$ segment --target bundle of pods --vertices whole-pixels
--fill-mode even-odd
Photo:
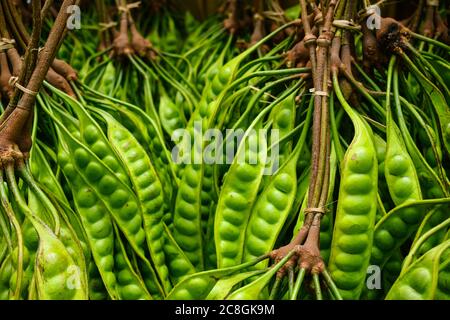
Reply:
[[[2,113],[0,120],[0,299],[179,299],[320,299],[450,299],[450,141],[449,38],[445,18],[445,4],[438,1],[401,2],[390,5],[351,0],[295,1],[291,8],[279,0],[221,1],[219,11],[201,20],[177,9],[178,1],[144,1],[140,4],[117,1],[31,1],[1,0],[0,5],[0,85]],[[82,27],[71,30],[69,23],[78,12],[66,10],[68,6],[79,6]]]

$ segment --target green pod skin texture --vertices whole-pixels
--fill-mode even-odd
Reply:
[[[270,116],[273,120],[273,129],[279,129],[279,139],[281,139],[294,129],[296,113],[296,108],[295,99],[296,93],[294,92],[273,109]],[[292,141],[288,141],[282,149],[280,153],[280,158],[279,162],[283,163],[290,153],[292,149]],[[271,141],[271,145],[276,142],[277,141]]]
[[[24,245],[24,266],[23,264],[24,272],[22,282],[22,297],[25,299],[28,293],[26,288],[30,283],[33,277],[34,272],[35,258],[36,254],[39,244],[39,237],[36,231],[31,222],[26,218],[22,224],[22,229]],[[15,273],[11,278],[10,288],[15,288],[16,274],[16,267],[14,267]],[[13,252],[13,257],[17,257],[16,248]],[[18,264],[14,262],[15,266]],[[11,283],[14,282],[14,285]]]
[[[416,221],[421,221],[426,214],[428,209],[434,205],[426,202],[439,200],[440,203],[447,203],[449,198],[442,198],[444,199],[421,200],[414,202],[409,202],[395,208],[388,213],[376,224],[373,238],[373,242],[371,258],[371,264],[377,265],[382,268],[389,258],[417,229],[419,225]]]
[[[439,270],[438,281],[436,289],[435,298],[437,300],[450,300],[450,259],[448,258],[442,262],[440,267]]]
[[[55,199],[59,201],[65,212],[61,212],[61,208],[58,212],[63,213],[63,219],[69,229],[70,232],[76,234],[72,235],[81,247],[86,261],[90,258],[90,254],[87,243],[85,232],[82,227],[79,217],[71,210],[70,205],[58,180],[52,171],[50,165],[39,146],[36,144],[33,148],[30,159],[30,168],[34,178],[49,190],[47,194],[52,193]]]
[[[337,169],[337,161],[338,161],[334,146],[334,145],[331,146],[330,163],[330,178],[329,182],[327,211],[325,215],[321,218],[320,231],[320,235],[319,239],[320,243],[320,251],[322,258],[325,263],[328,263],[331,251],[332,238],[334,226],[334,216],[333,212],[334,208],[332,198],[333,200],[333,194],[335,187],[335,180]]]
[[[114,260],[115,261],[114,270],[117,275],[117,284],[116,288],[120,299],[125,300],[147,300],[151,299],[151,295],[147,291],[144,284],[137,274],[135,273],[127,256],[116,227],[115,247]]]
[[[269,121],[272,121],[272,126],[270,138],[267,145],[272,146],[279,142],[294,129],[296,113],[296,107],[295,98],[298,92],[294,92],[284,99],[271,110],[269,117]],[[278,144],[277,153],[275,156],[278,163],[274,163],[274,157],[272,157],[271,152],[268,151],[268,160],[266,166],[266,170],[272,170],[273,173],[277,171],[287,160],[292,151],[292,139],[290,139],[282,145]],[[272,175],[265,175],[259,188],[264,188],[269,182]],[[270,101],[264,101],[268,98],[263,95],[259,103],[270,103]]]
[[[64,219],[60,219],[60,228],[59,233],[57,237],[61,242],[73,260],[73,268],[77,267],[77,271],[80,275],[81,282],[80,284],[86,291],[88,286],[86,275],[86,263],[82,246],[75,233],[69,224],[66,223]],[[42,212],[46,210],[41,203],[37,198],[33,192],[34,191],[29,190],[28,199],[29,207],[32,212],[39,212],[38,216],[42,214]],[[28,232],[32,232],[29,229]]]
[[[99,201],[108,211],[117,223],[119,227],[126,237],[135,251],[143,257],[145,257],[144,251],[145,235],[142,225],[142,215],[139,208],[137,198],[128,186],[122,183],[112,171],[84,145],[68,134],[64,137],[69,152],[73,157],[73,161],[80,176],[92,189],[95,194],[92,199],[85,199],[84,205]]]
[[[128,109],[121,107],[119,110],[122,117],[128,119],[139,133],[136,137],[142,136],[142,140],[141,145],[148,148],[148,155],[155,168],[163,187],[164,193],[168,200],[171,200],[173,192],[172,180],[169,172],[170,160],[160,154],[165,155],[164,142],[155,129],[156,125],[153,120],[148,117],[145,113],[139,114],[143,110],[138,109],[134,112],[135,109]],[[134,133],[136,131],[131,131],[129,125],[127,129]]]
[[[299,215],[300,209],[307,192],[309,181],[310,171],[308,167],[300,176],[297,181],[297,189],[293,204],[286,220],[286,222],[282,229],[275,245],[275,247],[282,246],[283,239],[288,239],[291,232],[295,232],[292,227],[295,220]]]
[[[400,129],[403,136],[406,148],[414,163],[417,173],[421,188],[423,191],[423,196],[425,199],[442,198],[446,196],[446,192],[445,187],[436,174],[421,154],[413,138],[412,138],[404,119],[399,97],[398,80],[398,71],[394,70],[394,91],[395,103],[398,116]],[[423,253],[438,244],[444,235],[445,230],[443,230],[428,239],[421,250]],[[446,216],[446,213],[440,210],[429,222],[424,229],[425,232],[438,224],[444,220]],[[429,139],[421,139],[425,141]]]
[[[171,287],[163,249],[163,227],[162,220],[165,210],[165,198],[163,192],[161,183],[150,160],[142,146],[138,142],[129,131],[108,115],[104,114],[106,120],[108,125],[108,136],[115,150],[123,162],[129,173],[130,179],[140,203],[147,243],[153,264],[166,292],[170,291]]]
[[[5,259],[0,267],[0,300],[9,300],[12,293],[10,287],[10,280],[14,272],[14,270],[12,262],[11,255],[8,255]]]
[[[49,228],[37,222],[33,224],[39,235],[39,246],[36,255],[35,275],[36,279],[36,286],[38,298],[42,300],[87,300],[87,288],[82,285],[83,281],[80,271],[63,244],[53,233]]]
[[[117,294],[115,289],[116,283],[116,277],[113,271],[114,265],[113,255],[114,253],[114,237],[112,220],[108,211],[93,191],[93,189],[89,183],[83,179],[75,161],[61,145],[58,155],[58,162],[71,188],[76,209],[81,218],[83,226],[86,231],[87,238],[92,252],[92,256],[98,269],[105,286],[111,299],[117,299]]]
[[[429,300],[434,299],[436,293],[436,289],[438,285],[439,268],[441,256],[448,256],[449,252],[450,240],[447,241],[429,251],[410,266],[408,268],[395,282],[385,298],[388,300]]]
[[[30,158],[30,168],[34,178],[54,193],[54,195],[60,199],[68,204],[67,200],[61,187],[56,178],[51,170],[50,165],[44,155],[41,149],[38,144],[33,147],[33,151]]]
[[[448,216],[448,207],[444,207],[442,208],[437,208],[435,213],[428,219],[422,229],[419,229],[416,234],[415,239],[419,238],[423,234],[444,221]],[[440,243],[445,239],[445,234],[447,230],[443,229],[430,236],[421,246],[419,250],[419,254],[423,254]]]
[[[80,141],[85,143],[86,147],[102,161],[121,181],[128,186],[130,186],[130,182],[127,174],[122,164],[114,152],[107,138],[98,124],[78,102],[71,99],[68,100],[70,105],[76,113],[78,117],[80,126],[76,129],[81,133]]]
[[[402,255],[401,250],[397,249],[395,253],[389,258],[384,267],[382,272],[383,282],[383,288],[386,293],[398,277],[400,274],[402,268],[402,264],[404,259],[403,253]]]
[[[262,272],[259,270],[253,270],[255,271],[250,271],[229,276],[221,279],[217,281],[217,282],[209,293],[205,300],[224,300],[235,286],[241,282],[247,279],[257,275]]]
[[[145,247],[146,237],[142,220],[142,213],[139,207],[139,203],[137,198],[131,189],[126,185],[99,159],[84,145],[78,141],[62,129],[67,149],[73,156],[74,166],[69,168],[69,172],[74,169],[80,175],[79,179],[83,179],[88,184],[90,192],[83,194],[83,190],[86,192],[86,187],[74,189],[82,194],[82,199],[79,199],[80,205],[89,206],[95,206],[112,216],[133,249],[148,265],[150,265],[145,256]],[[164,295],[163,290],[160,286],[153,269],[149,266],[149,275],[154,283],[155,292],[150,290],[151,296]],[[113,243],[108,243],[104,245],[108,247],[108,251],[113,249]],[[75,171],[71,171],[72,175],[76,176]],[[108,227],[107,232],[110,231]]]
[[[409,155],[401,138],[401,132],[394,123],[390,126],[388,126],[387,137],[387,145],[385,165],[385,176],[391,197],[395,205],[399,205],[407,201],[422,200],[420,185],[414,163]]]
[[[163,248],[166,258],[170,278],[174,284],[178,283],[182,278],[188,275],[193,274],[196,272],[195,268],[182,250],[176,242],[170,232],[168,228],[164,224],[163,243]]]
[[[200,121],[206,118],[207,120],[211,114],[211,108],[208,108],[210,103],[224,90],[226,86],[232,79],[232,67],[228,64],[224,66],[223,63],[223,54],[221,57],[211,66],[207,75],[206,76],[206,82],[203,88],[202,96],[196,108],[190,118],[187,124],[187,129],[192,130],[196,121]]]
[[[447,154],[450,154],[450,110],[448,106],[447,102],[442,92],[427,78],[423,75],[408,57],[404,52],[402,55],[403,61],[407,63],[413,74],[414,74],[421,86],[424,90],[435,112],[436,112],[439,124],[439,130],[441,133],[443,139],[443,143],[446,150]]]
[[[30,300],[37,300],[37,295],[36,282],[36,278],[33,273],[33,276],[28,287],[28,294],[27,299]]]
[[[93,260],[91,258],[91,260],[88,267],[88,279],[89,299],[92,300],[107,300],[109,299],[109,295],[106,289],[101,277],[98,269]]]
[[[414,165],[401,140],[401,135],[395,125],[392,128],[392,133],[388,134],[385,173],[387,182],[392,199],[397,206],[409,202],[422,199],[420,186]],[[421,220],[423,213],[419,208],[413,206],[402,209],[394,215],[388,215],[382,218],[376,225],[374,236],[371,263],[382,266],[393,252],[393,248],[401,245],[416,229]]]
[[[254,133],[244,136],[233,161],[225,177],[219,197],[215,215],[214,230],[218,268],[222,268],[239,264],[242,259],[244,249],[242,245],[246,233],[241,231],[245,229],[254,203],[257,196],[258,189],[262,179],[265,167],[267,152],[267,147],[265,139],[261,134]],[[251,158],[256,164],[250,163]],[[294,178],[294,185],[296,181]]]
[[[382,199],[388,199],[389,195],[388,187],[386,182],[385,173],[386,146],[386,142],[383,138],[378,135],[374,133],[373,135],[373,139],[376,151],[377,158],[378,164],[378,191]]]
[[[35,252],[30,252],[25,246],[23,249],[23,263],[22,267],[23,269],[21,287],[21,296],[26,295],[26,288],[29,282],[32,277],[34,272],[35,256]],[[14,294],[17,286],[18,258],[18,247],[16,246],[13,250],[11,256],[11,261],[10,261],[12,269],[10,270],[11,274],[10,278],[7,281],[9,289],[11,292],[11,298],[14,298]]]
[[[187,277],[176,285],[171,292],[166,298],[168,300],[204,300],[216,283],[217,279],[213,275],[209,275],[202,272]]]
[[[251,262],[238,265],[231,267],[198,272],[184,277],[172,290],[166,298],[168,300],[204,300],[217,282],[221,279],[245,269],[259,261],[259,259]]]
[[[99,91],[109,95],[111,95],[113,91],[116,77],[116,71],[114,65],[115,64],[111,61],[111,62],[107,63],[106,67],[100,81],[98,89]]]
[[[254,280],[246,285],[236,290],[230,294],[227,298],[227,300],[252,300],[263,299],[267,300],[267,295],[265,289],[270,281],[275,275],[278,271],[292,256],[293,252],[290,252],[281,260],[262,275],[258,277]]]
[[[375,149],[370,128],[357,114],[350,114],[355,128],[355,135],[344,157],[341,167],[341,179],[329,262],[328,267],[331,275],[344,299],[357,299],[361,293],[365,282],[366,271],[369,264],[373,230],[375,224],[377,196],[378,166]]]
[[[139,270],[142,279],[148,291],[151,295],[154,300],[162,300],[165,296],[158,280],[155,272],[153,268],[150,264],[148,260],[144,260],[140,258],[138,258],[133,250],[128,250],[128,255],[133,263],[136,272]]]
[[[250,215],[246,230],[244,243],[243,262],[250,261],[272,250],[280,232],[293,204],[297,188],[296,169],[296,156],[285,164],[272,178],[257,199]],[[255,266],[255,268],[262,269],[267,267],[268,261],[264,261]]]
[[[207,232],[208,222],[211,212],[211,208],[215,206],[217,201],[217,196],[215,195],[214,184],[214,170],[212,165],[202,164],[203,168],[202,186],[201,197],[201,225],[202,231],[205,235]]]
[[[160,95],[159,110],[159,115],[163,129],[172,137],[173,132],[178,129],[185,128],[186,124],[186,120],[184,119],[184,115],[183,110],[174,103],[163,90]]]
[[[173,221],[173,235],[176,241],[197,270],[202,270],[204,265],[203,258],[203,247],[201,223],[201,201],[203,169],[203,165],[199,164],[189,164],[184,168],[176,199]],[[201,157],[201,152],[196,151],[194,146],[193,152],[198,152]]]
[[[174,236],[177,241],[195,267],[200,270],[204,270],[203,242],[202,233],[197,230],[206,230],[207,223],[211,208],[211,203],[215,204],[214,187],[214,177],[213,166],[202,163],[200,164],[189,164],[183,169],[182,182],[177,195],[174,218]],[[218,108],[223,97],[224,89],[228,83],[232,80],[232,76],[237,66],[235,62],[221,67],[215,75],[211,76],[205,87],[200,102],[188,122],[186,128],[193,138],[196,134],[194,128],[196,122],[201,121],[202,130],[208,129],[212,117]],[[202,160],[203,154],[197,150],[199,147],[194,145],[192,149],[193,158],[197,155]],[[186,185],[190,180],[191,186]]]
[[[259,195],[254,205],[247,225],[244,243],[244,250],[243,261],[250,261],[272,250],[288,218],[294,204],[297,193],[297,164],[299,156],[304,148],[307,131],[312,113],[310,110],[307,115],[301,136],[294,150],[284,164],[268,179],[262,191]],[[292,100],[282,100],[275,108],[279,107],[289,103],[295,105],[293,100],[295,96],[295,92],[287,97]],[[254,267],[260,269],[267,267],[267,261],[263,261]]]
[[[393,120],[389,103],[387,99],[387,121],[386,125],[387,145],[385,161],[385,174],[386,180],[392,200],[396,206],[422,199],[420,184],[414,164],[409,154],[402,138],[402,134]],[[383,267],[389,257],[394,253],[396,248],[403,244],[416,229],[424,213],[420,210],[420,206],[406,206],[392,212],[383,217],[377,224],[375,228],[371,259],[371,263]],[[395,57],[393,57],[389,66],[387,91],[390,92],[391,78],[393,67],[395,63]]]
[[[217,258],[215,245],[214,240],[214,223],[216,206],[212,205],[210,210],[210,213],[208,217],[206,229],[206,233],[204,236],[204,240],[205,246],[204,250],[205,268],[206,270],[215,269],[217,268]]]

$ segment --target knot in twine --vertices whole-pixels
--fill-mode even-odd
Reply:
[[[34,96],[35,96],[39,93],[31,90],[30,90],[18,83],[19,78],[15,76],[13,76],[8,80],[9,85],[17,88],[23,92],[23,93],[28,94]]]

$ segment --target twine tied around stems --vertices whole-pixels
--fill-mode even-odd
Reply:
[[[124,6],[118,6],[118,10],[123,12],[127,13],[132,9],[137,8],[141,5],[141,1],[137,1],[137,2],[130,3]]]
[[[107,23],[101,22],[99,24],[100,28],[101,26],[100,32],[103,32],[107,30],[116,26],[117,26],[117,23],[112,21]]]
[[[362,20],[373,15],[378,15],[379,13],[379,9],[376,4],[370,6],[365,8],[358,12],[358,17],[361,21]]]
[[[9,80],[9,85],[17,88],[23,92],[23,93],[28,94],[34,96],[35,96],[39,93],[34,91],[33,91],[25,87],[18,83],[18,80],[19,78],[15,76],[12,76]]]
[[[12,48],[14,48],[15,41],[14,39],[2,38],[0,40],[0,51],[2,52]]]
[[[305,214],[310,213],[319,213],[323,215],[326,211],[325,208],[321,207],[323,208],[318,208],[310,207],[312,208],[307,208],[304,210]]]
[[[354,31],[358,31],[361,30],[361,26],[356,24],[352,21],[348,20],[334,20],[333,22],[333,26],[337,28],[345,29]]]
[[[323,91],[315,90],[315,88],[311,88],[310,90],[309,88],[309,92],[313,93],[314,95],[323,96],[329,96],[329,94],[327,92]]]
[[[259,14],[260,13],[255,13],[254,16],[254,20],[258,20],[263,21],[264,19],[263,15]]]

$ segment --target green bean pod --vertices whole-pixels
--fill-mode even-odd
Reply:
[[[215,215],[214,228],[214,233],[217,257],[217,264],[219,268],[227,267],[239,264],[242,259],[244,249],[242,245],[245,238],[245,233],[241,231],[247,224],[255,200],[257,196],[258,189],[264,173],[267,151],[266,139],[263,135],[252,132],[247,132],[238,148],[236,155],[225,177],[218,201]],[[279,185],[284,186],[283,178]],[[253,163],[250,163],[251,158]],[[296,181],[294,178],[294,185]],[[281,186],[280,189],[284,190]]]
[[[80,277],[80,286],[87,290],[88,285],[87,282],[87,277],[86,262],[85,257],[82,246],[73,229],[72,226],[63,219],[61,219],[59,233],[57,237],[61,242],[73,260],[73,268],[77,268],[77,272],[79,273]],[[34,192],[29,188],[28,197],[28,206],[32,212],[39,212],[38,216],[41,216],[43,212],[49,209],[42,203],[40,201]],[[31,229],[26,232],[30,233]],[[31,245],[25,245],[28,247]]]
[[[184,111],[173,102],[169,97],[164,88],[160,87],[160,98],[158,111],[162,126],[168,135],[172,136],[175,130],[185,128],[186,124],[186,120],[184,116]]]
[[[101,277],[98,269],[93,260],[91,260],[88,267],[88,277],[89,299],[92,300],[106,300],[110,297],[106,289]]]
[[[28,293],[26,289],[31,282],[34,274],[36,253],[39,245],[39,238],[38,234],[29,219],[25,219],[21,227],[23,235],[23,241],[24,245],[23,252],[24,257],[23,266],[24,271],[23,275],[22,284],[22,290],[21,295],[25,298]],[[10,286],[11,288],[15,288],[16,275],[17,269],[17,262],[15,257],[17,257],[16,249],[13,250],[13,263],[14,273],[11,277]],[[32,206],[29,207],[32,209]]]
[[[139,204],[138,199],[130,188],[126,185],[99,159],[84,145],[78,141],[66,131],[61,130],[67,148],[73,156],[74,165],[80,177],[88,186],[78,190],[89,190],[90,192],[82,196],[84,202],[80,200],[79,206],[95,205],[99,207],[114,218],[118,226],[125,236],[136,253],[149,264],[145,256],[145,245],[146,237],[144,229],[142,225],[142,214]],[[153,269],[149,267],[156,291],[150,293],[153,295],[163,294],[163,290],[160,286]]]
[[[216,249],[214,241],[214,223],[215,217],[216,205],[212,205],[210,211],[206,225],[206,234],[204,234],[204,240],[205,246],[204,250],[205,268],[206,270],[213,269],[217,268],[217,260]]]
[[[149,249],[151,258],[155,266],[156,271],[167,293],[172,288],[168,276],[168,270],[165,264],[165,259],[162,242],[163,230],[162,218],[165,212],[165,198],[163,192],[162,185],[151,162],[144,149],[127,129],[126,129],[112,117],[109,114],[102,112],[102,116],[105,118],[108,128],[108,137],[111,142],[114,149],[122,160],[129,174],[133,186],[139,201],[141,209],[147,245]]]
[[[112,220],[108,211],[99,198],[93,191],[92,187],[82,178],[75,160],[68,153],[61,145],[58,154],[58,161],[67,180],[71,188],[73,195],[76,210],[80,216],[83,226],[86,231],[87,238],[91,249],[93,258],[105,285],[109,295],[113,299],[117,299],[116,287],[116,277],[113,271],[114,264],[113,255],[114,236]],[[107,191],[109,187],[109,183],[103,183]]]
[[[329,181],[328,198],[328,203],[326,206],[327,213],[322,217],[320,227],[320,235],[319,239],[320,243],[320,252],[324,262],[328,262],[330,256],[332,243],[332,238],[334,226],[334,213],[333,215],[334,208],[332,199],[335,185],[335,180],[337,168],[337,157],[334,145],[331,146],[330,161],[330,172]]]
[[[391,256],[387,261],[382,271],[383,285],[382,286],[385,293],[389,291],[389,290],[400,274],[402,267],[402,263],[404,259],[404,255],[402,254],[401,250],[397,249]]]
[[[171,202],[173,191],[173,186],[177,185],[177,182],[173,183],[171,178],[170,169],[170,159],[168,159],[164,156],[160,156],[161,153],[165,154],[165,146],[163,141],[157,133],[157,131],[154,127],[154,122],[149,118],[144,116],[145,114],[138,113],[135,109],[130,107],[130,109],[120,108],[118,109],[123,119],[128,119],[123,124],[138,140],[141,145],[147,149],[147,153],[162,184],[166,201]]]
[[[427,300],[434,299],[438,282],[440,261],[442,256],[448,256],[449,254],[450,241],[448,240],[429,251],[408,268],[395,282],[385,298],[388,300]]]
[[[14,270],[11,257],[11,253],[7,255],[3,262],[0,266],[0,300],[9,300],[13,293],[13,289],[11,288],[10,290],[10,280],[13,274]]]
[[[81,247],[86,261],[90,258],[90,253],[87,242],[85,233],[78,215],[75,214],[71,208],[69,202],[66,197],[60,183],[53,172],[47,159],[38,144],[34,145],[31,153],[29,167],[33,177],[39,182],[46,196],[50,198],[51,202],[54,204],[70,231],[74,233],[74,237]]]
[[[116,70],[113,61],[109,61],[111,62],[108,62],[105,69],[100,81],[98,90],[106,94],[111,95],[113,92],[115,82],[116,78]]]
[[[133,269],[129,260],[127,254],[123,245],[120,239],[120,234],[115,226],[115,231],[114,262],[115,260],[114,268],[117,275],[117,291],[120,299],[125,300],[148,300],[152,299],[151,295],[148,292],[143,282]]]
[[[246,228],[244,241],[243,262],[252,260],[272,250],[294,203],[297,189],[297,161],[305,145],[306,138],[312,116],[312,108],[309,108],[301,135],[294,150],[283,165],[275,173],[270,179],[256,200],[250,215]],[[262,262],[255,267],[261,269],[267,266],[267,262]],[[287,103],[285,99],[280,102],[277,107],[283,106]],[[286,98],[294,100],[295,92],[294,92]],[[294,102],[289,100],[290,103]]]
[[[435,298],[437,300],[450,300],[450,258],[446,258],[440,265],[439,270],[438,281],[436,289]]]
[[[378,265],[381,269],[389,258],[417,229],[420,220],[424,217],[428,208],[438,205],[450,203],[450,198],[442,198],[440,199],[434,199],[414,201],[409,201],[401,205],[396,207],[389,212],[376,224],[373,239],[372,252],[370,262],[374,265]]]
[[[92,189],[92,199],[83,199],[85,206],[98,201],[107,209],[129,241],[135,251],[145,257],[144,251],[145,233],[142,227],[142,217],[136,196],[134,194],[127,185],[123,184],[113,172],[86,146],[78,141],[72,136],[63,130],[61,130],[66,146],[68,152],[73,156],[74,168],[79,175]]]
[[[227,277],[262,261],[266,257],[260,257],[252,261],[230,267],[223,268],[199,272],[189,275],[182,279],[172,290],[166,298],[168,300],[204,300],[220,279]]]
[[[169,273],[171,279],[174,284],[178,283],[182,278],[188,275],[195,273],[195,268],[182,250],[174,239],[166,225],[164,225],[163,242],[163,249],[166,257],[167,265]]]
[[[92,153],[96,155],[104,164],[109,167],[122,182],[128,186],[130,186],[130,182],[127,174],[122,164],[115,154],[107,138],[99,125],[79,102],[63,93],[56,91],[75,112],[79,120],[79,126],[77,129],[81,134],[80,141],[85,143]]]
[[[443,143],[448,154],[450,154],[450,110],[448,106],[447,102],[443,94],[436,85],[431,82],[417,67],[404,52],[401,55],[404,61],[411,70],[413,74],[417,79],[431,103],[433,108],[437,115],[439,124],[439,130],[441,134],[443,139]]]
[[[252,270],[254,271],[249,271],[228,276],[221,279],[217,281],[217,282],[211,290],[205,300],[224,300],[230,293],[233,288],[241,282],[245,280],[256,276],[265,271],[263,270]]]
[[[177,194],[173,219],[173,236],[191,262],[198,270],[202,270],[204,265],[203,250],[203,243],[201,223],[201,202],[203,169],[203,165],[194,163],[195,156],[202,157],[202,152],[198,150],[198,146],[194,146],[191,151],[195,153],[192,157],[192,163],[186,166],[183,171],[182,178]]]
[[[378,191],[382,199],[387,199],[389,195],[388,187],[386,182],[385,173],[386,146],[386,141],[379,135],[374,133],[373,138],[374,144],[376,151],[378,166]]]
[[[296,110],[295,98],[297,93],[294,92],[273,109],[271,112],[270,118],[273,119],[273,129],[279,130],[279,138],[280,140],[288,134],[294,129],[295,122]],[[292,142],[288,141],[284,146],[281,151],[279,162],[284,164],[284,161],[288,156],[292,150]],[[271,141],[271,144],[275,143],[277,141]]]
[[[378,166],[375,147],[373,142],[371,129],[365,122],[346,102],[340,90],[337,76],[334,75],[333,80],[336,93],[339,100],[353,123],[355,132],[354,137],[345,154],[341,166],[341,177],[330,256],[328,267],[331,275],[344,299],[357,299],[360,295],[364,285],[367,267],[369,264],[373,230],[375,223],[377,196]]]
[[[39,235],[39,247],[36,256],[36,264],[35,268],[36,286],[38,297],[42,300],[83,300],[87,299],[87,289],[83,284],[83,276],[79,268],[75,263],[63,244],[46,226],[39,223],[33,223],[34,228],[36,229]]]
[[[244,262],[249,261],[272,250],[280,232],[293,204],[297,188],[296,171],[296,156],[290,160],[275,174],[258,197],[250,214],[244,240],[244,250],[242,260]],[[259,269],[267,268],[267,260],[255,266]],[[225,239],[231,235],[223,235]],[[241,243],[237,239],[235,243]],[[225,230],[221,232],[225,233]]]
[[[393,122],[392,125],[388,125],[387,147],[385,165],[385,175],[390,195],[395,205],[399,205],[408,201],[420,200],[422,198],[420,184],[414,164],[410,156],[407,151],[403,141],[401,138],[401,132]]]
[[[229,300],[255,300],[265,298],[264,294],[264,290],[267,286],[269,282],[286,262],[292,257],[293,253],[292,251],[281,260],[261,276],[258,277],[254,280],[248,284],[236,290],[229,295],[226,299]]]

